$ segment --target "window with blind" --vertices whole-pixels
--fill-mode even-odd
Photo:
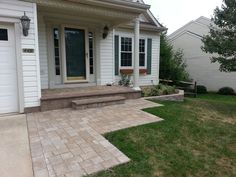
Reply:
[[[140,39],[139,42],[139,66],[141,67],[145,67],[145,62],[146,64],[145,60],[146,62],[145,58],[146,60],[146,49],[145,45],[146,47],[146,43],[145,39]]]
[[[126,37],[121,37],[121,67],[132,67],[132,38]]]

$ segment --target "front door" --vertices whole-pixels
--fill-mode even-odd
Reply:
[[[88,80],[87,75],[87,50],[86,44],[87,44],[85,36],[88,36],[86,35],[86,31],[85,29],[81,29],[69,27],[64,27],[64,82],[67,83],[83,82]]]

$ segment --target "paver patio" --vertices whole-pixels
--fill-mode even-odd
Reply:
[[[67,109],[36,113],[28,114],[27,117],[31,152],[35,177],[77,177],[105,170],[114,166],[128,162],[130,159],[104,138],[102,134],[113,131],[139,125],[161,121],[162,119],[142,111],[141,109],[159,106],[158,104],[142,99],[136,100],[127,100],[125,104],[121,105],[117,105],[101,108],[76,111],[71,109]]]

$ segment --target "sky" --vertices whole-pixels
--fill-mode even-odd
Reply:
[[[191,21],[196,19],[201,16],[205,16],[206,17],[211,18],[216,7],[217,6],[221,6],[222,2],[222,0],[144,0],[146,4],[147,4],[151,5],[151,11],[161,24],[168,28],[168,34],[170,34],[184,25]]]

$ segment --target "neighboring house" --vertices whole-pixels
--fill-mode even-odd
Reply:
[[[40,102],[42,89],[48,89],[72,87],[80,87],[101,85],[105,85],[109,83],[118,83],[121,73],[132,73],[134,89],[139,89],[139,86],[145,85],[158,84],[159,80],[159,62],[160,34],[165,28],[160,25],[149,10],[150,6],[143,3],[143,1],[105,0],[102,1],[98,0],[0,0],[0,114],[5,113],[19,112],[22,113],[26,109],[40,106]],[[27,36],[23,35],[23,27],[20,19],[24,14],[30,18],[30,28]]]
[[[227,73],[219,71],[219,63],[211,63],[210,58],[213,55],[205,53],[201,50],[201,46],[204,46],[201,40],[203,36],[209,34],[209,27],[211,23],[211,20],[205,17],[201,17],[196,20],[190,22],[168,36],[169,41],[173,46],[175,50],[179,49],[183,49],[184,55],[186,62],[187,66],[187,70],[189,73],[191,78],[197,81],[201,85],[205,85],[209,91],[218,91],[221,87],[228,86],[234,88],[236,91],[236,72]]]

